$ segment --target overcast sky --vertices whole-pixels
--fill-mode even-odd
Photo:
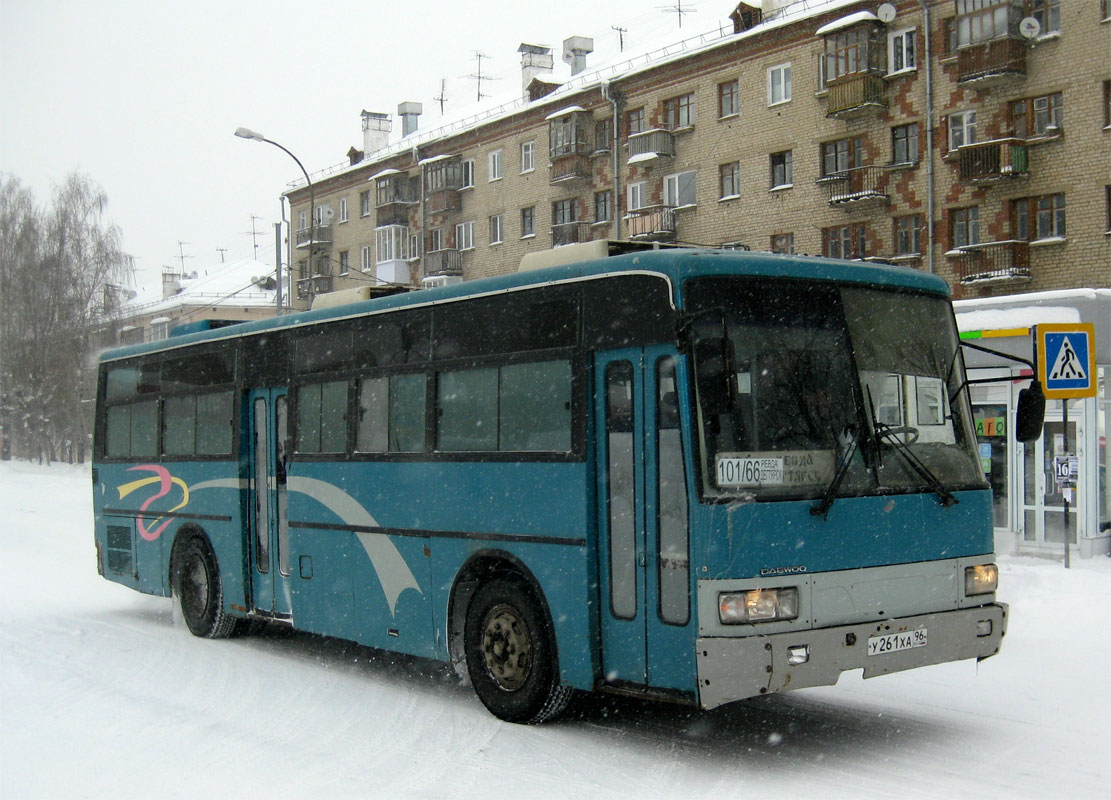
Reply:
[[[187,271],[220,262],[220,247],[229,259],[252,255],[251,216],[258,216],[260,256],[272,262],[273,224],[280,216],[279,195],[301,172],[278,148],[233,137],[237,126],[253,128],[287,147],[313,172],[343,161],[350,146],[362,147],[361,110],[391,113],[398,137],[397,103],[408,100],[423,103],[422,130],[438,127],[440,80],[446,78],[447,114],[475,101],[476,50],[487,54],[482,71],[498,78],[483,85],[483,91],[500,97],[520,90],[520,42],[553,46],[559,77],[568,74],[559,59],[564,38],[574,35],[594,37],[597,54],[588,58],[588,68],[618,48],[617,26],[624,28],[627,54],[648,42],[675,41],[719,27],[736,4],[730,0],[698,0],[679,28],[673,0],[561,0],[551,3],[498,0],[450,3],[439,0],[316,0],[296,3],[279,0],[80,0],[0,0],[0,171],[16,175],[45,205],[54,185],[77,169],[101,185],[109,197],[108,217],[123,229],[125,249],[135,257],[142,284],[156,281],[163,265],[177,265],[181,240]]]

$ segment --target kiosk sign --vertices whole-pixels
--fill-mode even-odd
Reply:
[[[1057,323],[1037,325],[1037,347],[1039,380],[1044,388],[1045,397],[1052,399],[1094,397],[1097,391],[1094,344],[1094,325],[1090,323]]]

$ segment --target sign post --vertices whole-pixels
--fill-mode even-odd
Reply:
[[[1068,403],[1070,399],[1096,396],[1097,392],[1094,325],[1090,323],[1050,323],[1036,326],[1037,375],[1042,384],[1046,399],[1061,399],[1064,436],[1064,457],[1054,459],[1055,479],[1061,487],[1064,503],[1064,566],[1070,568],[1069,532],[1070,528],[1070,506],[1073,482],[1071,465],[1074,461],[1069,448]]]

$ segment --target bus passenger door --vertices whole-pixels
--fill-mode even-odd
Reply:
[[[675,350],[669,346],[608,351],[597,356],[595,364],[595,440],[597,459],[600,598],[602,668],[607,683],[645,684],[660,688],[687,688],[693,671],[693,640],[690,635],[690,596],[687,493],[679,423]]]
[[[285,389],[266,389],[249,392],[250,456],[249,461],[250,513],[250,569],[254,610],[268,616],[289,617],[291,613],[290,565],[286,481],[286,463],[288,440],[288,397]]]

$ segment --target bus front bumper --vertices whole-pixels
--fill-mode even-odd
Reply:
[[[1008,607],[1000,602],[980,607],[901,618],[760,636],[698,638],[697,647],[699,702],[705,710],[744,698],[794,689],[835,684],[843,671],[862,669],[864,678],[930,665],[972,658],[984,659],[997,653],[1006,630]]]

